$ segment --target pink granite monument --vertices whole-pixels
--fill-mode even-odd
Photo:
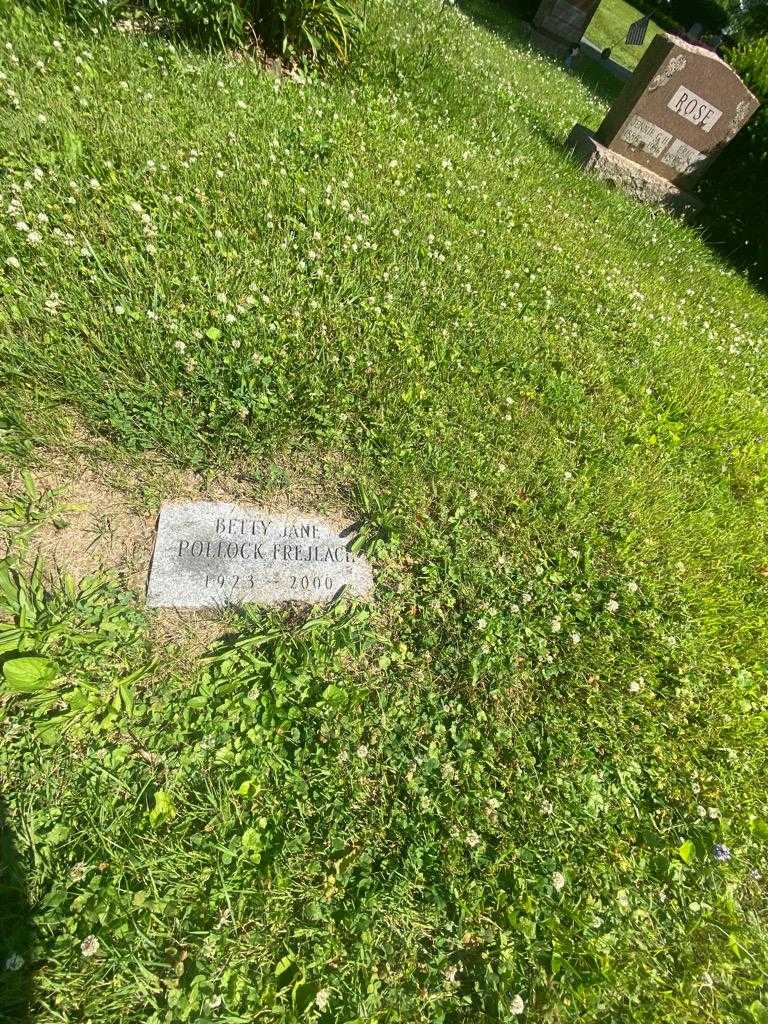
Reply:
[[[577,124],[566,142],[587,167],[642,199],[676,208],[695,207],[700,204],[688,191],[760,106],[758,101],[735,72],[713,49],[664,33],[655,36],[634,73],[595,133]]]

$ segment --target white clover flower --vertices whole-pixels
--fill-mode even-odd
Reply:
[[[82,955],[85,957],[90,957],[96,954],[100,947],[99,939],[94,935],[91,934],[84,939],[80,946]]]
[[[635,694],[639,692],[641,688],[641,684],[637,681],[633,681],[629,683],[628,689],[630,693]]]
[[[627,589],[629,593],[634,594],[638,591],[639,588],[637,583],[634,581],[630,581],[627,585]]]
[[[29,225],[25,221],[21,220],[16,222],[15,226],[16,230],[26,233],[30,231]]]
[[[14,256],[10,256],[6,258],[5,263],[7,266],[13,269],[20,269],[21,264],[18,259]]]
[[[614,599],[610,599],[606,605],[606,610],[611,613],[615,613],[619,608],[618,602]]]
[[[561,619],[558,616],[552,619],[550,626],[552,633],[558,633],[561,631],[562,625]]]
[[[125,309],[121,304],[120,306],[119,304],[114,306],[114,313],[117,315],[122,315],[125,313]]]
[[[465,841],[470,848],[476,848],[480,844],[481,840],[479,835],[475,831],[471,831],[466,834]]]
[[[520,994],[516,994],[510,1004],[510,1013],[515,1016],[519,1016],[523,1014],[525,1009],[525,1004]]]
[[[560,892],[564,888],[566,881],[565,877],[561,871],[554,871],[551,878],[552,885],[556,892]]]
[[[320,990],[316,993],[315,1000],[315,1004],[322,1013],[326,1009],[329,1004],[330,998],[330,990],[325,988]]]
[[[364,761],[368,756],[369,752],[369,747],[365,744],[361,744],[356,751],[357,757]]]
[[[35,245],[39,243],[42,239],[42,234],[35,230],[31,230],[27,235],[27,242],[31,245]]]
[[[581,640],[581,635],[577,632],[573,632],[571,635],[571,641],[574,646],[580,645]]]
[[[554,808],[552,802],[548,800],[544,800],[541,805],[541,812],[546,816],[550,816],[553,812]]]
[[[70,869],[70,876],[72,880],[78,882],[83,880],[87,872],[87,865],[83,862],[78,862]]]

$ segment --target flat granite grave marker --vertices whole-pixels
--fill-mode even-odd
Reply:
[[[566,141],[587,168],[644,200],[683,209],[701,204],[685,190],[693,186],[709,165],[753,115],[760,104],[736,73],[714,50],[667,33],[656,34],[633,75],[595,133],[577,124]]]
[[[226,503],[198,502],[190,503],[166,503],[161,508],[146,600],[150,607],[193,608],[249,604],[272,605],[288,601],[315,603],[329,602],[345,587],[350,594],[366,597],[373,587],[372,569],[365,557],[350,551],[356,535],[354,528],[311,515],[280,515],[256,508]]]

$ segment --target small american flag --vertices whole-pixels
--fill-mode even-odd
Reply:
[[[632,23],[628,30],[625,42],[631,45],[642,45],[645,39],[650,20],[650,16],[645,16]]]

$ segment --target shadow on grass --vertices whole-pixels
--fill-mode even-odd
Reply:
[[[715,163],[702,182],[700,194],[706,205],[700,215],[699,220],[705,242],[722,258],[747,277],[755,288],[768,296],[768,209],[763,199],[768,193],[768,155],[764,153],[748,154],[748,140],[737,138]]]
[[[625,83],[603,67],[597,62],[582,54],[577,58],[572,73],[578,77],[591,93],[607,105],[611,105],[621,92]]]
[[[26,893],[24,871],[8,823],[6,806],[0,798],[0,1023],[5,1024],[26,1024],[30,1021],[33,942],[31,915]]]
[[[530,43],[530,21],[526,22],[525,15],[529,13],[524,3],[505,3],[500,0],[457,0],[457,6],[477,24],[501,38],[505,42],[517,48]],[[621,90],[623,83],[598,63],[581,54],[571,72],[582,80],[591,93],[607,104],[611,104]],[[563,62],[555,57],[542,53],[543,57],[563,68]]]

